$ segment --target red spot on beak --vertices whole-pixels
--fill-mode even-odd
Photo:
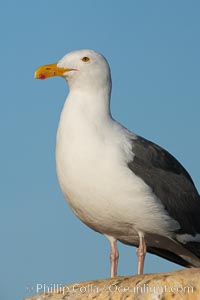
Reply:
[[[46,79],[46,75],[44,74],[40,74],[39,79],[43,80]]]

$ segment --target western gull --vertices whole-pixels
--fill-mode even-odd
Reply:
[[[200,267],[200,197],[191,177],[182,165],[166,150],[154,143],[130,131],[113,119],[110,112],[111,76],[108,62],[101,54],[93,50],[84,49],[68,53],[57,63],[39,67],[35,73],[35,78],[42,79],[54,76],[61,76],[69,83],[69,93],[61,114],[57,135],[56,148],[56,166],[59,183],[62,191],[72,210],[79,219],[91,228],[107,237],[110,243],[111,278],[117,275],[118,254],[117,241],[137,247],[138,265],[138,274],[143,274],[145,255],[147,251],[186,267]]]

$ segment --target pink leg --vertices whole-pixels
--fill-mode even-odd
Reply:
[[[144,263],[146,252],[146,246],[144,238],[144,235],[140,233],[139,234],[139,246],[136,253],[137,253],[138,259],[138,275],[139,275],[143,274],[144,268]]]
[[[111,250],[110,255],[111,274],[111,278],[116,277],[117,275],[117,271],[118,261],[119,255],[117,246],[117,242],[116,240],[112,238],[113,239],[109,239],[110,243]]]

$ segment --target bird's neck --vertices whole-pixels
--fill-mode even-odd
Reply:
[[[100,123],[105,122],[110,119],[111,119],[110,106],[110,95],[111,91],[107,88],[103,89],[98,89],[100,90],[94,89],[94,90],[90,88],[89,92],[87,89],[75,90],[71,89],[67,98],[64,108],[65,111],[65,109],[69,111],[77,118],[84,118],[86,121],[91,122],[91,125],[95,123],[96,124]]]

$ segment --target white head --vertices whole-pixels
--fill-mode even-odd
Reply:
[[[100,54],[93,50],[85,49],[71,52],[67,54],[58,62],[54,64],[48,65],[43,66],[38,68],[35,73],[35,78],[42,79],[49,77],[56,76],[60,76],[66,79],[69,85],[70,89],[76,88],[87,89],[94,89],[97,91],[100,89],[104,88],[108,89],[110,94],[111,86],[111,80],[110,69],[108,63],[104,57]]]

